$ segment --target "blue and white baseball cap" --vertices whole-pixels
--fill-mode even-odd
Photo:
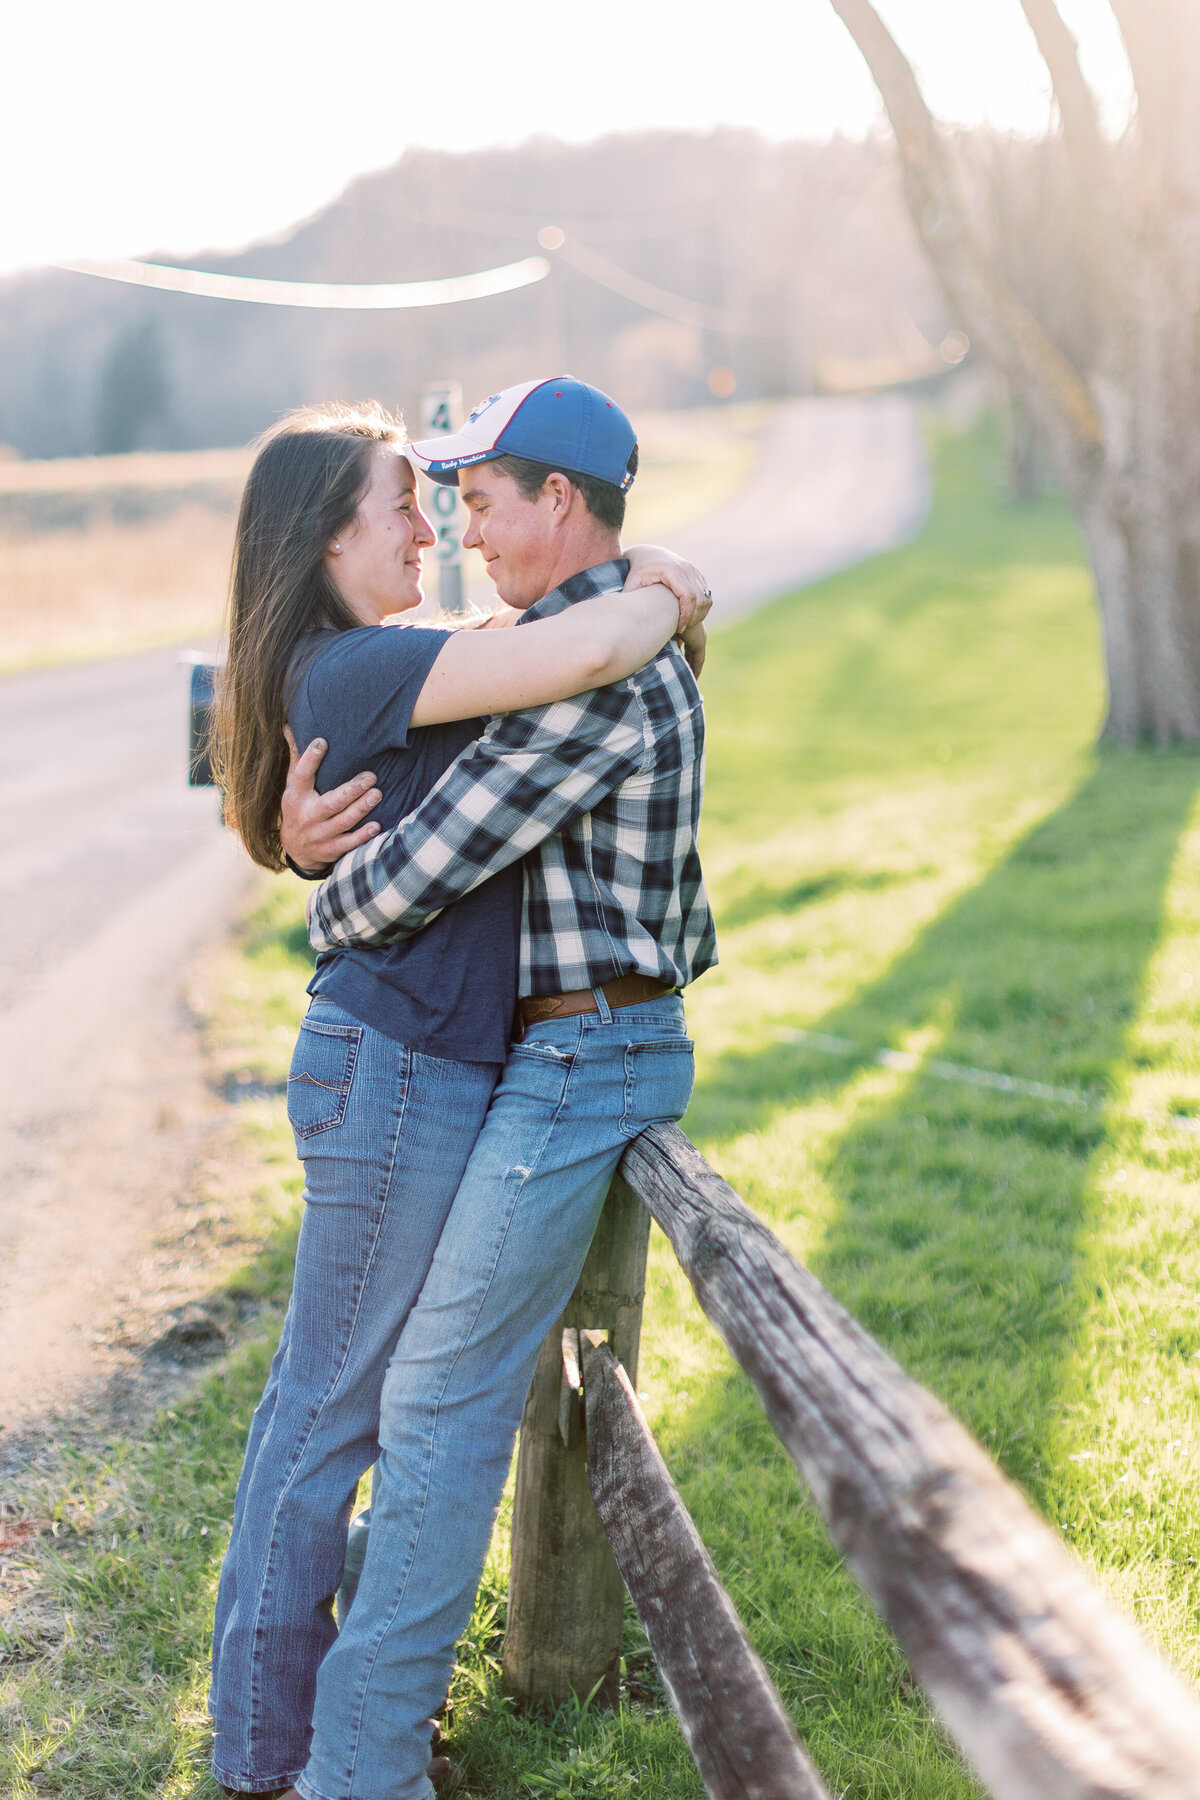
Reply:
[[[518,384],[494,394],[475,407],[462,429],[452,434],[409,444],[404,452],[437,483],[457,486],[460,469],[509,454],[595,477],[625,491],[634,479],[627,468],[637,439],[631,423],[619,406],[599,389],[566,375],[549,379]]]

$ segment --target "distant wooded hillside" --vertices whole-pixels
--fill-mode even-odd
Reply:
[[[613,391],[634,409],[690,406],[729,390],[731,371],[738,400],[852,385],[928,367],[950,321],[915,243],[901,202],[892,149],[881,142],[771,145],[749,132],[725,130],[706,135],[667,133],[615,136],[579,147],[541,139],[516,148],[461,154],[412,150],[388,170],[358,180],[334,203],[285,237],[230,256],[154,257],[228,272],[315,281],[401,281],[470,272],[531,254],[541,226],[559,226],[582,250],[589,274],[557,255],[547,281],[506,296],[424,311],[337,313],[273,308],[144,291],[75,274],[45,270],[0,283],[0,439],[26,457],[60,457],[150,449],[196,449],[244,442],[289,406],[323,398],[377,396],[411,410],[424,378],[458,376],[469,401],[512,381],[566,369]],[[629,275],[662,291],[657,312],[617,292]],[[698,325],[672,295],[720,313]]]

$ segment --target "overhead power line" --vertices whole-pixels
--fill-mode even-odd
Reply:
[[[59,261],[54,267],[149,288],[246,303],[339,310],[386,310],[438,306],[503,294],[543,280],[552,269],[544,256],[532,256],[513,263],[471,274],[416,282],[373,284],[333,284],[258,278],[131,260],[98,261],[82,260]],[[739,336],[781,337],[779,329],[748,316],[669,292],[628,271],[556,227],[543,227],[538,236],[539,244],[557,254],[576,271],[611,292],[658,315],[698,329]]]
[[[586,232],[588,240],[628,243],[712,229],[715,209],[711,197],[678,206],[645,208],[618,214],[588,216],[573,211],[568,215],[573,226]],[[425,207],[418,216],[424,223],[478,236],[532,237],[541,214],[502,213],[496,209],[482,210],[440,203],[435,207]],[[378,216],[390,216],[381,208],[370,209],[356,205],[344,207],[350,213],[371,210]]]
[[[728,309],[711,306],[664,290],[624,269],[555,227],[545,227],[539,234],[539,243],[556,251],[574,269],[619,296],[671,320],[700,329],[742,336],[781,337],[780,329]]]
[[[493,296],[524,287],[547,277],[551,267],[544,257],[534,256],[507,265],[470,274],[416,282],[373,284],[326,284],[247,277],[130,260],[97,262],[82,260],[57,262],[58,268],[151,288],[222,299],[261,304],[330,309],[383,310],[437,306]]]

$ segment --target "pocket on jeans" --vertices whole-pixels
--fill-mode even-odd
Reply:
[[[363,1034],[363,1026],[317,1023],[306,1019],[302,1022],[288,1077],[288,1118],[297,1139],[301,1141],[342,1124],[345,1117]]]
[[[528,1038],[510,1043],[509,1057],[530,1059],[557,1067],[571,1067],[573,1060],[572,1053],[548,1041]]]
[[[625,1077],[624,1110],[619,1126],[623,1136],[636,1137],[648,1124],[679,1119],[688,1108],[694,1079],[694,1045],[688,1037],[682,1037],[631,1044],[625,1050]]]

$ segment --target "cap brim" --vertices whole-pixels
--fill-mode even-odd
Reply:
[[[464,467],[499,457],[504,453],[495,447],[481,447],[478,441],[461,432],[434,439],[411,442],[405,447],[405,452],[432,480],[448,485],[456,484],[459,470]]]

